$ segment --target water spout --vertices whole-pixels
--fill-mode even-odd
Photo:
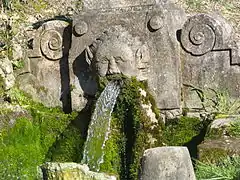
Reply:
[[[92,170],[99,171],[100,169],[100,165],[103,163],[104,153],[105,144],[108,138],[110,132],[111,120],[111,115],[119,93],[120,93],[120,85],[119,81],[116,80],[114,81],[109,82],[101,94],[96,103],[96,108],[95,106],[94,112],[91,118],[91,120],[88,131],[87,139],[84,147],[82,163],[87,164]]]

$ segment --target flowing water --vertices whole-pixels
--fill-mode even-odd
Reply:
[[[104,151],[105,144],[108,138],[110,132],[111,118],[111,114],[113,110],[117,98],[120,91],[120,82],[115,80],[108,83],[98,99],[95,107],[94,112],[91,118],[91,121],[89,126],[87,139],[84,146],[83,156],[82,163],[87,164],[92,170],[99,171],[101,163],[103,163]]]

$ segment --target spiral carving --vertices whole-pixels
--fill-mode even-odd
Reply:
[[[42,33],[40,43],[41,50],[42,52],[48,59],[53,60],[57,60],[61,58],[62,58],[63,54],[62,49],[62,42],[63,42],[61,34],[57,31],[52,29],[48,30],[46,30]]]
[[[182,46],[185,50],[193,55],[203,55],[214,49],[214,47],[218,42],[219,44],[219,38],[222,34],[221,29],[219,25],[214,19],[209,16],[205,14],[199,14],[201,15],[196,15],[190,18],[184,25],[182,29],[181,36],[181,42]]]

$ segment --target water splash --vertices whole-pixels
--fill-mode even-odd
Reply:
[[[100,169],[100,165],[103,163],[104,151],[105,144],[108,138],[110,132],[111,118],[111,114],[113,110],[118,95],[120,91],[120,85],[119,81],[114,80],[116,81],[113,81],[109,82],[101,94],[96,103],[96,108],[95,106],[94,112],[91,118],[91,121],[89,126],[87,139],[84,147],[82,163],[87,164],[91,169],[97,171],[97,173]]]

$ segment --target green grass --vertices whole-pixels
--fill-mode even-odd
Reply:
[[[186,85],[191,88],[191,91],[195,91],[198,96],[201,102],[203,110],[211,114],[213,114],[217,117],[227,117],[230,115],[236,115],[240,114],[240,99],[233,99],[230,95],[227,90],[221,90],[223,91],[217,90],[215,90],[210,88],[206,89],[202,89],[195,87],[194,87],[190,85]]]
[[[196,168],[196,173],[197,179],[202,180],[239,180],[240,178],[240,157],[232,157],[234,158],[229,158],[223,159],[220,163],[216,164],[206,163],[198,162]]]
[[[232,123],[231,126],[230,125],[227,129],[228,134],[233,137],[240,137],[240,120],[238,120],[240,119],[236,120],[236,122]]]

